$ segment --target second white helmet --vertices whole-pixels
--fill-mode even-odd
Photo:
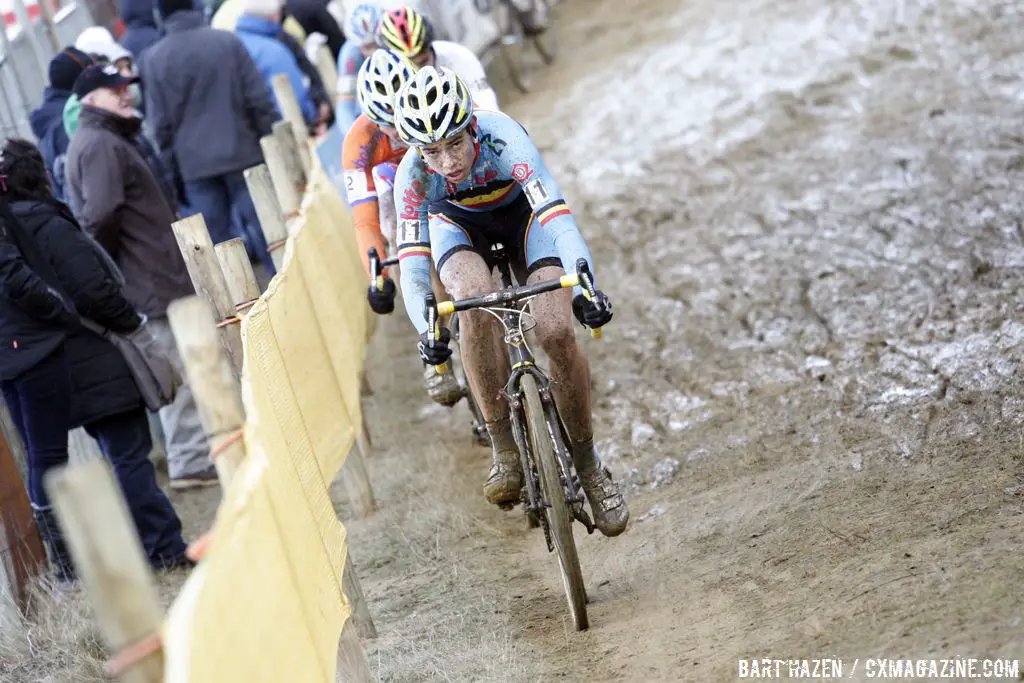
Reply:
[[[455,72],[447,68],[426,66],[419,70],[405,85],[399,93],[396,103],[395,125],[400,136],[407,145],[422,146],[433,144],[465,129],[472,120],[474,109],[469,89]]]
[[[362,63],[357,75],[356,86],[357,100],[361,110],[374,123],[388,126],[395,125],[395,101],[400,90],[415,74],[415,66],[408,59],[390,50],[381,48],[377,50]]]

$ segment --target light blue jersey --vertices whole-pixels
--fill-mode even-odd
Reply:
[[[335,109],[336,123],[343,136],[361,113],[356,94],[356,80],[359,69],[365,59],[359,45],[351,40],[347,40],[340,50],[337,62],[338,81],[336,87],[338,99]]]
[[[503,113],[478,110],[470,130],[475,130],[477,156],[468,178],[455,185],[430,169],[416,149],[410,149],[401,161],[396,175],[394,195],[398,218],[397,241],[401,266],[401,283],[407,314],[419,333],[428,329],[423,313],[424,298],[431,292],[430,259],[434,258],[439,274],[449,256],[460,250],[471,249],[487,257],[486,244],[501,240],[510,255],[531,270],[544,265],[561,265],[568,274],[576,273],[576,260],[584,257],[594,273],[591,256],[561,191],[545,165],[538,150],[521,124]]]

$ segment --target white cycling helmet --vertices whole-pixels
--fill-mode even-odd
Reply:
[[[465,129],[472,121],[474,109],[469,89],[455,72],[447,68],[426,66],[416,72],[399,93],[396,103],[395,125],[399,135],[406,144],[419,147],[436,143]]]
[[[356,88],[357,100],[361,110],[370,120],[379,125],[391,126],[395,124],[395,102],[398,92],[415,74],[415,66],[406,58],[390,50],[381,48],[377,50],[361,64],[356,80]]]
[[[349,14],[345,26],[346,39],[352,40],[361,47],[375,42],[377,30],[383,11],[376,3],[370,2],[359,3]]]

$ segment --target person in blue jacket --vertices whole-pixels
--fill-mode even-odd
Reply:
[[[282,73],[287,75],[307,124],[313,129],[319,121],[319,111],[303,78],[302,72],[295,57],[286,45],[276,38],[281,29],[281,19],[282,7],[278,0],[243,0],[243,12],[236,23],[235,32],[244,45],[263,76],[269,90],[273,92],[272,83],[273,77]],[[280,114],[280,107],[275,98],[275,106]]]
[[[69,137],[63,125],[63,114],[65,106],[72,97],[72,91],[75,81],[85,68],[94,63],[94,59],[86,53],[74,47],[67,47],[55,56],[49,64],[49,86],[45,88],[41,105],[30,114],[29,118],[32,130],[39,144],[53,192],[56,198],[63,201],[65,197],[64,187],[65,183],[64,162],[69,141]]]

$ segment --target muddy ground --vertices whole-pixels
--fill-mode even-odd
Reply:
[[[1024,10],[1012,1],[750,0],[715,2],[569,0],[557,9],[561,51],[558,65],[537,75],[529,96],[503,92],[504,107],[526,124],[564,188],[597,260],[599,282],[616,304],[616,317],[599,343],[579,335],[592,363],[599,440],[609,466],[627,485],[633,522],[619,539],[577,535],[590,598],[590,631],[572,632],[554,558],[518,513],[501,513],[481,497],[488,452],[471,444],[467,411],[433,408],[421,388],[412,331],[401,312],[381,323],[369,362],[374,392],[366,407],[377,451],[368,462],[381,512],[349,524],[352,551],[380,636],[365,643],[374,670],[383,681],[732,681],[740,657],[1020,657],[1024,646],[1021,543],[1024,506],[1024,394],[1019,367],[1024,350],[1024,208],[1024,57],[1019,48]],[[98,648],[88,624],[63,632],[57,659],[23,644],[11,681],[91,681]],[[206,527],[219,493],[174,495],[191,537]],[[341,486],[335,486],[340,515],[349,520]]]
[[[577,535],[591,600],[589,632],[572,632],[554,559],[517,514],[493,510],[481,497],[488,453],[470,444],[464,411],[433,410],[422,396],[409,325],[400,314],[379,329],[368,416],[379,451],[369,463],[382,512],[351,525],[351,548],[381,634],[369,651],[381,680],[735,681],[739,657],[1019,657],[1022,653],[1022,421],[1024,201],[1024,61],[1017,38],[1024,23],[1019,3],[748,0],[729,2],[570,0],[560,8],[561,59],[524,98],[505,93],[506,110],[524,121],[565,190],[597,259],[599,281],[616,303],[616,317],[600,343],[579,337],[592,361],[599,436],[608,463],[628,483],[632,527],[619,539]]]

